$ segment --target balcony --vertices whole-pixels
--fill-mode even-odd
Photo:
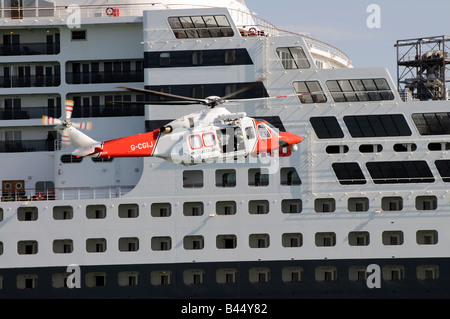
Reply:
[[[144,82],[144,71],[123,71],[121,72],[98,72],[78,73],[66,72],[66,82],[69,84],[90,84],[111,83],[134,82]]]
[[[0,88],[9,88],[32,87],[52,87],[59,86],[61,82],[59,75],[48,75],[44,76],[36,75],[32,75],[28,76],[0,76]]]
[[[60,43],[21,43],[19,44],[12,44],[0,45],[0,56],[11,56],[32,55],[54,55],[60,53]]]
[[[5,141],[0,141],[0,153],[11,153],[34,152],[49,152],[55,150],[55,141],[51,139],[47,139],[43,140],[27,140]]]
[[[57,118],[61,117],[61,111],[60,107],[20,107],[22,108],[4,109],[0,111],[0,120],[12,120],[33,119],[39,119],[44,115]]]

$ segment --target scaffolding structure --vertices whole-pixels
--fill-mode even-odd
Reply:
[[[397,49],[397,68],[398,90],[404,96],[404,100],[419,100],[423,101],[430,100],[449,100],[450,78],[450,36],[439,36],[413,39],[403,40],[398,40],[395,46]]]

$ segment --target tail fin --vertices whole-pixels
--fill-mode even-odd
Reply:
[[[68,143],[73,146],[75,150],[72,154],[76,156],[84,157],[89,156],[94,156],[102,151],[102,146],[101,148],[102,143],[95,140],[73,127],[70,127],[63,130],[63,140],[62,138],[63,143]]]

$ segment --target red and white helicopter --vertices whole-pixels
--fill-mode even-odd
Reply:
[[[144,89],[121,87],[120,88],[133,91],[172,99],[176,102],[143,102],[147,104],[161,104],[178,105],[201,104],[208,106],[207,110],[187,115],[177,119],[155,131],[102,142],[96,141],[83,133],[78,129],[91,130],[92,126],[90,122],[74,123],[71,119],[74,101],[66,101],[66,115],[64,120],[43,116],[42,121],[44,125],[56,125],[55,129],[62,135],[62,144],[66,146],[71,145],[75,148],[72,154],[79,157],[112,158],[137,157],[156,157],[187,166],[202,163],[213,163],[271,153],[276,150],[289,147],[292,151],[296,151],[303,137],[287,132],[281,132],[266,121],[261,121],[253,118],[247,117],[245,113],[232,113],[220,105],[228,102],[228,98],[232,97],[250,88],[256,84],[253,84],[223,97],[212,96],[205,99],[199,99],[186,97]]]

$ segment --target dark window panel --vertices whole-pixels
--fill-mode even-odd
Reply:
[[[412,133],[403,115],[399,114],[395,114],[391,115],[386,115],[348,116],[344,117],[344,120],[350,133],[354,138],[361,137],[382,137],[405,136],[410,136]]]
[[[366,164],[370,174],[375,184],[390,184],[413,183],[433,183],[435,180],[433,175],[426,161],[398,161],[396,162],[370,162]]]
[[[310,122],[314,129],[318,138],[320,139],[339,138],[343,138],[344,134],[336,118],[334,117],[310,117]]]
[[[437,160],[435,163],[436,166],[444,182],[450,182],[450,160]]]
[[[186,85],[176,85],[170,86],[170,92],[176,95],[188,97],[194,97],[193,94],[195,90],[192,88],[201,86],[203,90],[203,96],[200,98],[204,98],[208,96],[223,96],[226,91],[226,87],[230,85],[235,84],[237,90],[238,90],[252,83],[223,83],[225,84],[208,84]],[[256,86],[246,91],[236,95],[231,99],[239,99],[260,98],[269,96],[265,88],[263,83],[258,83]],[[146,89],[157,91],[161,91],[162,86],[146,86]],[[149,104],[151,104],[151,101],[162,101],[161,97],[153,96],[149,96]],[[165,97],[164,101],[168,101],[170,99]],[[164,86],[165,88],[169,88],[168,86]]]
[[[332,95],[335,102],[347,102],[370,101],[393,100],[394,96],[386,80],[387,79],[364,79],[362,80],[356,79],[350,80],[335,80],[327,81],[327,85]]]
[[[450,135],[450,113],[419,113],[417,114],[413,114],[412,118],[418,130],[420,135]]]
[[[366,180],[358,163],[334,163],[332,166],[335,173],[341,185],[357,185],[366,184]]]
[[[224,50],[182,51],[162,52],[144,52],[144,68],[177,67],[214,66],[235,65],[252,65],[253,62],[247,50],[245,49],[236,49],[232,50]],[[165,57],[169,55],[170,56],[169,61],[166,57],[161,64],[161,56]]]

